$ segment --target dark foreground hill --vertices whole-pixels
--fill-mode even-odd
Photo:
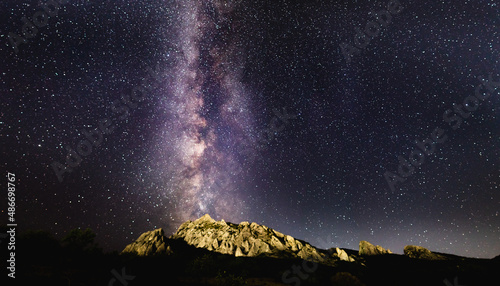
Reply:
[[[388,250],[361,240],[359,250],[332,248],[326,250],[316,248],[306,242],[257,224],[244,222],[239,224],[213,220],[208,215],[199,219],[182,224],[174,235],[166,237],[161,229],[144,233],[136,241],[125,247],[122,253],[103,254],[93,242],[93,234],[88,231],[74,231],[60,243],[45,232],[30,232],[19,237],[16,261],[16,284],[11,278],[9,285],[47,284],[56,285],[254,285],[445,285],[489,285],[498,280],[497,273],[500,268],[500,259],[475,259],[440,253],[435,253],[418,246],[406,246],[403,255],[393,254]],[[1,268],[8,267],[2,258]]]

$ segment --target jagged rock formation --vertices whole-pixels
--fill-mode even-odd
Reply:
[[[191,245],[225,254],[237,256],[249,256],[251,257],[260,255],[273,256],[281,256],[286,255],[292,257],[297,257],[319,261],[323,261],[326,256],[309,244],[303,241],[298,240],[288,235],[283,234],[270,228],[255,223],[243,222],[239,224],[226,223],[224,220],[216,221],[207,214],[202,217],[194,221],[188,221],[182,224],[177,231],[171,238],[174,239],[181,239]]]
[[[388,248],[387,250],[378,245],[376,246],[366,241],[360,241],[359,246],[359,255],[375,255],[386,254],[390,254],[392,253]]]
[[[335,248],[336,251],[336,255],[340,260],[345,261],[353,262],[355,261],[354,258],[349,256],[346,251],[337,247],[338,248]]]
[[[433,253],[429,250],[423,247],[419,246],[411,245],[406,245],[404,249],[404,254],[409,257],[412,258],[430,260],[445,260],[446,258],[445,256]]]
[[[339,260],[354,262],[356,257],[348,255],[345,250],[338,248],[333,248],[328,251],[317,249],[306,242],[281,233],[265,226],[254,223],[244,222],[237,224],[222,221],[216,221],[207,214],[194,221],[187,221],[181,225],[175,234],[168,238],[164,236],[163,230],[159,229],[142,234],[136,241],[127,246],[121,253],[135,253],[139,255],[169,254],[176,250],[171,246],[174,241],[181,241],[195,247],[228,255],[254,257],[259,255],[283,258],[298,258],[316,261],[324,264],[335,265]]]
[[[170,246],[168,244],[162,228],[144,233],[134,242],[126,246],[122,253],[134,253],[141,256],[146,256],[156,254],[170,254],[171,252]]]

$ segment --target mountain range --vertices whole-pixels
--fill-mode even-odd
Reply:
[[[236,224],[224,221],[216,221],[207,214],[196,220],[184,222],[173,235],[167,237],[161,228],[143,233],[138,239],[125,247],[121,254],[136,257],[182,257],[194,255],[193,259],[201,263],[196,264],[207,278],[211,275],[210,271],[204,272],[207,267],[202,260],[207,257],[224,256],[225,266],[219,265],[219,272],[225,269],[233,269],[236,263],[241,267],[230,275],[241,278],[241,285],[377,285],[382,282],[386,285],[399,285],[412,276],[412,281],[406,281],[404,285],[453,285],[457,283],[464,285],[478,285],[477,281],[484,281],[485,277],[492,277],[493,269],[500,268],[500,259],[477,259],[433,252],[421,246],[409,245],[404,248],[404,255],[393,254],[389,249],[360,240],[359,251],[335,247],[328,249],[316,248],[309,243],[256,223],[243,222]],[[255,261],[270,265],[266,270],[259,268],[263,272],[273,270],[253,284],[241,277],[249,275],[243,265],[248,264],[255,268]],[[186,285],[210,285],[209,281],[198,278],[206,284],[187,283]],[[254,276],[259,276],[258,269]],[[425,284],[413,284],[419,282]]]
[[[273,229],[256,223],[243,222],[236,224],[223,221],[216,221],[206,214],[195,221],[187,221],[181,225],[175,234],[167,238],[162,228],[143,233],[135,242],[126,246],[122,253],[131,253],[143,256],[163,254],[170,254],[174,251],[171,245],[172,240],[181,240],[190,245],[212,251],[237,257],[254,257],[261,256],[277,258],[297,258],[310,260],[329,265],[334,265],[338,260],[354,262],[362,255],[373,255],[393,253],[379,246],[375,246],[366,241],[360,241],[360,249],[357,255],[348,250],[350,255],[344,249],[334,248],[326,250],[318,249],[307,242],[279,232]],[[430,253],[426,258],[433,259],[437,257],[429,251],[417,246],[408,246],[412,250],[411,255],[418,257],[420,252]]]
[[[222,220],[216,221],[207,214],[195,220],[182,223],[176,232],[167,237],[161,228],[145,232],[119,252],[104,252],[95,241],[96,234],[90,229],[72,229],[61,241],[46,231],[25,231],[16,236],[15,265],[6,259],[0,261],[0,268],[15,267],[16,285],[49,284],[54,286],[81,285],[133,286],[138,285],[208,285],[284,286],[335,285],[368,286],[372,285],[439,286],[466,286],[499,284],[497,274],[500,267],[500,256],[490,259],[470,258],[431,251],[421,246],[408,245],[404,249],[404,254],[394,254],[389,249],[360,240],[358,250],[333,247],[326,249],[315,247],[307,242],[254,222],[233,223]],[[8,258],[7,247],[1,247],[0,254]],[[0,234],[9,230],[8,226],[0,226]]]

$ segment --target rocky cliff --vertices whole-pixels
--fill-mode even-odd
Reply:
[[[372,244],[367,241],[360,241],[359,246],[359,255],[377,255],[386,254],[390,254],[392,253],[388,248],[387,250],[378,245],[376,246]]]
[[[134,253],[138,255],[143,256],[163,254],[169,254],[172,252],[170,246],[167,241],[168,240],[165,236],[162,228],[144,233],[134,242],[126,246],[122,253]]]
[[[252,257],[261,255],[272,256],[281,256],[299,257],[304,259],[321,260],[325,257],[318,250],[306,242],[298,240],[288,235],[286,235],[267,227],[256,223],[242,222],[240,224],[226,223],[224,220],[216,221],[207,214],[202,217],[194,221],[188,221],[182,224],[177,231],[171,238],[174,239],[181,239],[191,245],[225,254],[237,256],[250,256]]]
[[[168,255],[177,251],[183,253],[183,245],[238,257],[253,257],[262,256],[280,258],[297,258],[314,261],[333,266],[341,261],[358,262],[363,265],[366,257],[393,253],[389,250],[378,245],[374,245],[366,241],[360,241],[358,252],[336,248],[331,248],[327,250],[318,249],[303,240],[299,240],[268,227],[255,223],[243,222],[236,224],[223,221],[216,221],[207,214],[196,220],[184,222],[173,235],[167,238],[161,228],[144,233],[134,242],[126,246],[122,253],[133,253],[141,256],[162,255]],[[418,246],[409,245],[404,248],[404,255],[412,259],[430,260],[447,260],[452,258],[447,256],[432,252],[425,248]]]
[[[428,260],[444,260],[448,259],[445,256],[431,252],[431,251],[423,247],[419,246],[411,245],[407,245],[404,249],[404,254],[409,257],[412,258]]]
[[[216,221],[207,214],[194,221],[187,221],[181,225],[175,234],[168,238],[165,237],[161,229],[144,233],[134,242],[126,247],[122,253],[134,253],[141,255],[167,254],[173,251],[169,242],[176,240],[182,240],[192,246],[238,257],[245,256],[249,257],[264,256],[286,258],[298,258],[316,261],[328,264],[334,264],[340,260],[353,262],[356,258],[349,255],[343,250],[339,248],[334,248],[329,251],[317,249],[305,241],[299,240],[257,223],[242,222],[237,224],[222,221]]]

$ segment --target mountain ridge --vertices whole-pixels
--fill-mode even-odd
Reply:
[[[183,240],[188,244],[198,248],[202,248],[224,254],[240,257],[244,256],[253,257],[260,256],[297,258],[321,261],[326,261],[329,257],[323,252],[306,242],[284,234],[266,226],[258,224],[254,222],[250,223],[246,221],[236,224],[222,220],[217,222],[207,214],[193,221],[189,220],[181,224],[176,232],[167,239],[170,240]],[[173,250],[167,245],[167,240],[162,229],[145,232],[134,242],[126,246],[122,253],[127,253],[134,252],[141,255],[167,254]],[[344,258],[348,259],[347,254],[340,251]]]
[[[299,258],[333,266],[342,261],[363,263],[363,257],[379,255],[391,255],[391,251],[378,245],[374,245],[366,241],[360,241],[358,251],[333,247],[325,250],[316,247],[307,242],[282,233],[266,226],[252,222],[244,221],[238,224],[227,222],[223,220],[215,221],[208,213],[201,217],[193,221],[189,220],[181,224],[176,232],[167,239],[162,228],[143,233],[137,240],[126,246],[122,253],[134,253],[140,256],[161,255],[168,255],[175,251],[172,246],[173,241],[180,240],[194,247],[237,257],[251,257],[264,256],[278,258]],[[442,260],[451,259],[451,256],[460,258],[460,256],[441,254],[437,254],[421,246],[407,245],[404,250],[404,256],[417,259],[428,260]]]

